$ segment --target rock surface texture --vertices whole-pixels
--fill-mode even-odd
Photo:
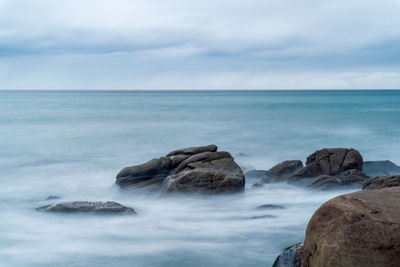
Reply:
[[[283,253],[279,255],[274,264],[273,267],[301,267],[301,259],[303,247],[302,243],[287,248]]]
[[[315,152],[307,157],[306,166],[300,169],[290,176],[288,180],[290,182],[295,182],[305,178],[313,178],[317,177],[321,175],[338,176],[342,173],[348,170],[354,169],[361,170],[363,165],[363,159],[361,155],[358,151],[354,149],[338,148],[325,148]]]
[[[266,172],[266,176],[263,180],[263,182],[285,182],[289,176],[290,176],[298,170],[302,168],[303,168],[303,163],[299,160],[288,160],[283,162],[276,165],[267,171]]]
[[[122,188],[127,190],[144,188],[147,189],[160,190],[164,192],[204,193],[224,193],[237,192],[244,189],[245,179],[243,172],[228,152],[218,152],[216,144],[200,147],[194,147],[176,150],[169,153],[164,157],[153,159],[146,163],[139,165],[125,168],[116,176],[116,184]]]
[[[304,245],[302,259],[302,267],[319,267],[332,266],[343,267],[364,266],[366,267],[371,266],[389,267],[400,266],[399,260],[400,250],[400,187],[393,187],[379,190],[364,190],[349,194],[342,195],[330,200],[321,206],[314,214],[308,224]]]
[[[372,190],[375,189],[380,189],[390,187],[395,187],[400,186],[400,175],[381,175],[383,176],[375,177],[377,178],[367,180],[363,185],[363,190],[366,189]]]
[[[85,213],[106,214],[136,214],[133,208],[126,207],[116,202],[110,202],[112,201],[104,202],[99,202],[77,201],[71,202],[66,202],[48,205],[40,207],[35,210],[39,211],[59,213]]]

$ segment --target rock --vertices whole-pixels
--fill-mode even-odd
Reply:
[[[336,188],[340,185],[336,178],[334,178],[328,175],[321,175],[312,181],[308,186],[308,187],[313,188],[324,190],[326,190]]]
[[[50,195],[45,199],[47,200],[51,200],[60,199],[60,197],[58,196]]]
[[[36,208],[37,211],[51,212],[60,213],[85,213],[106,214],[136,214],[133,208],[126,207],[116,202],[100,202],[78,201],[74,201],[72,202],[66,202],[48,205]]]
[[[294,245],[287,248],[283,251],[283,253],[278,256],[274,263],[272,267],[301,267],[301,260],[303,247],[303,243],[299,243],[299,244]]]
[[[298,170],[302,168],[303,167],[303,163],[299,160],[286,160],[288,161],[283,161],[283,162],[276,165],[267,171],[267,177],[263,179],[263,182],[282,182],[286,181],[286,179]]]
[[[217,152],[217,146],[213,145],[208,146],[179,149],[168,153],[167,156],[151,160],[144,164],[125,168],[116,176],[116,184],[125,189],[144,189],[157,190],[165,192],[204,193],[229,193],[244,190],[245,178],[241,169],[235,162],[232,156],[227,152]]]
[[[255,208],[258,210],[274,209],[285,209],[285,207],[279,205],[269,204],[263,204],[265,205],[261,205]]]
[[[338,148],[325,148],[315,152],[307,157],[306,166],[300,169],[288,178],[288,182],[295,182],[300,180],[304,178],[314,178],[323,175],[337,176],[346,171],[352,169],[357,169],[361,170],[363,165],[363,159],[361,155],[358,151],[354,149]]]
[[[246,178],[258,178],[263,179],[267,177],[267,170],[250,170],[246,172],[245,173]]]
[[[302,267],[335,266],[341,267],[364,266],[371,266],[388,267],[399,266],[400,244],[400,187],[394,187],[378,190],[364,190],[349,194],[342,195],[330,200],[321,206],[314,214],[308,224],[302,256]]]
[[[258,219],[273,218],[277,218],[277,216],[271,215],[262,215],[258,216],[253,216],[248,219]]]
[[[254,184],[250,187],[253,189],[257,189],[265,187],[261,184],[257,183]]]
[[[390,187],[395,187],[400,186],[400,175],[384,175],[368,180],[363,184],[363,190],[366,189],[371,190],[376,189],[380,189]]]
[[[353,184],[361,185],[367,180],[371,178],[368,176],[362,171],[358,169],[351,169],[353,170],[349,170],[342,173],[341,178],[341,183],[345,185],[355,185]]]
[[[365,161],[363,165],[363,170],[368,176],[373,177],[379,176],[382,175],[387,175],[400,174],[400,166],[397,165],[390,161],[386,160],[384,161]]]

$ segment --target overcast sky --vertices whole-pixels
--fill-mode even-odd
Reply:
[[[44,0],[0,0],[0,89],[359,89],[400,88],[400,0],[245,0],[196,0],[70,0],[66,1]]]

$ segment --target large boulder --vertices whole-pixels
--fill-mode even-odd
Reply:
[[[366,189],[372,190],[375,189],[380,189],[389,187],[393,187],[400,186],[400,175],[384,175],[371,179],[367,180],[363,185],[363,190]]]
[[[136,214],[133,208],[126,207],[116,202],[111,201],[105,202],[100,202],[78,201],[74,201],[72,202],[67,202],[59,203],[48,205],[43,206],[36,209],[38,211],[60,213],[84,213],[105,214]]]
[[[302,256],[302,267],[318,267],[333,266],[342,267],[365,266],[373,266],[388,267],[399,266],[400,244],[400,187],[393,187],[379,190],[364,190],[349,194],[342,195],[330,200],[321,206],[314,214],[309,222],[306,233]]]
[[[315,152],[307,157],[306,166],[300,169],[288,178],[288,182],[295,182],[305,178],[314,178],[323,175],[338,176],[342,173],[348,170],[355,169],[361,170],[363,165],[363,159],[361,155],[357,150],[350,148],[351,149],[341,148],[325,148]]]
[[[217,151],[217,146],[213,145],[187,148],[175,150],[160,158],[151,160],[143,164],[125,168],[116,176],[116,184],[125,189],[146,189],[160,190],[164,192],[205,193],[218,193],[237,192],[244,189],[245,179],[243,172],[235,162],[230,153]]]
[[[266,177],[262,179],[264,183],[273,182],[283,182],[287,180],[287,178],[297,171],[303,167],[303,163],[299,160],[287,160],[283,162],[276,165],[270,169],[266,172]]]
[[[388,160],[383,160],[385,161],[364,161],[363,168],[364,173],[371,177],[374,177],[382,175],[387,175],[400,174],[400,166],[399,166]]]

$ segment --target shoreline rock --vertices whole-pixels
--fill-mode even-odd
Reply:
[[[400,186],[400,175],[384,175],[371,179],[367,180],[363,185],[363,190],[374,190],[392,187]]]

